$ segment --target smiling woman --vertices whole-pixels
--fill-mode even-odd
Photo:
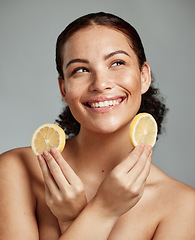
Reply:
[[[66,142],[66,146],[61,153],[55,148],[45,151],[36,157],[33,153],[31,148],[19,148],[3,154],[0,160],[0,173],[2,181],[0,181],[0,214],[0,234],[4,240],[15,239],[31,239],[70,240],[74,239],[85,240],[124,240],[128,239],[145,240],[162,240],[166,239],[179,240],[190,240],[195,239],[195,193],[194,189],[170,177],[151,163],[152,157],[152,146],[148,146],[144,143],[134,144],[129,140],[129,126],[137,113],[145,111],[153,115],[157,123],[160,135],[162,122],[167,109],[160,99],[157,90],[153,86],[149,64],[147,63],[143,47],[138,34],[132,26],[120,18],[111,14],[103,13],[93,13],[80,18],[71,23],[58,37],[56,48],[56,62],[59,75],[58,79],[61,94],[68,107],[60,116],[59,123],[71,137]]]
[[[133,51],[136,56],[140,70],[142,68],[143,64],[146,60],[145,54],[141,40],[137,32],[130,24],[126,22],[122,19],[111,14],[97,13],[99,14],[90,14],[82,17],[78,19],[73,22],[59,35],[56,47],[56,64],[59,75],[64,80],[64,75],[62,67],[63,60],[63,52],[62,50],[67,39],[73,35],[79,30],[83,30],[88,27],[99,26],[104,26],[122,33],[126,38],[130,47]],[[146,93],[142,95],[142,100],[140,108],[138,112],[148,112],[153,115],[156,120],[158,124],[158,134],[162,134],[162,123],[165,116],[167,112],[167,109],[164,103],[161,95],[159,89],[154,87],[154,80],[152,75],[152,82],[149,89]],[[58,116],[60,117],[56,121],[65,131],[69,137],[76,136],[79,132],[80,128],[80,124],[75,118],[67,105],[65,105],[63,112]],[[120,54],[124,54],[130,57],[129,53],[123,50],[117,50],[110,53],[106,56],[105,55],[105,60],[110,58],[114,55]],[[71,63],[81,63],[85,64],[89,63],[87,59],[82,59],[78,58],[70,60],[66,66],[66,70]],[[88,72],[86,66],[74,69],[72,74],[79,72]],[[112,66],[117,66],[126,64],[121,60],[115,60]],[[103,107],[106,103],[102,104],[95,103],[93,106]],[[88,40],[92,43],[94,48],[94,41],[91,39]],[[80,44],[83,46],[83,43]],[[106,102],[107,105],[107,99]]]
[[[64,99],[73,115],[80,124],[83,130],[87,128],[94,132],[94,128],[98,133],[110,133],[118,130],[119,126],[126,126],[138,111],[141,103],[141,95],[147,91],[151,82],[149,66],[145,61],[140,69],[137,57],[126,36],[115,30],[101,25],[98,25],[85,28],[71,35],[64,45],[62,61],[62,65],[64,80],[60,75],[59,80],[61,92]],[[112,106],[105,106],[105,103],[112,102]],[[97,35],[100,37],[97,39]],[[82,49],[80,47],[82,43]],[[80,59],[78,62],[76,59]],[[93,108],[91,106],[93,102]]]

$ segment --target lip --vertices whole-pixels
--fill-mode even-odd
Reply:
[[[116,97],[110,96],[105,97],[107,96],[100,96],[98,97],[92,98],[84,102],[83,104],[86,105],[90,104],[91,105],[93,103],[95,103],[107,101],[111,101],[118,100],[120,103],[122,99],[122,101],[127,97],[121,96],[114,96]]]
[[[99,96],[99,97],[92,98],[87,101],[86,101],[83,103],[87,109],[88,109],[94,112],[101,113],[107,112],[114,109],[119,107],[121,103],[125,100],[126,97],[122,96],[113,96],[115,97],[111,96],[107,97],[103,96]],[[106,101],[117,101],[120,103],[116,105],[115,105],[100,107],[96,107],[94,108],[90,106],[94,103],[104,102]]]

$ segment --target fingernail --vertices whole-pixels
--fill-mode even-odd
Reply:
[[[148,145],[147,148],[150,152],[152,150],[152,146],[150,145]]]
[[[57,152],[55,148],[51,148],[50,150],[51,154],[55,154]]]
[[[140,146],[143,148],[145,148],[146,144],[145,146],[145,143],[141,143]]]
[[[44,151],[43,154],[46,158],[48,155],[48,151]]]
[[[40,165],[41,165],[41,162],[44,161],[44,157],[42,155],[38,155],[37,158]]]

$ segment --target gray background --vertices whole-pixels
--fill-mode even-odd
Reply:
[[[13,148],[30,145],[31,136],[36,128],[41,124],[47,122],[53,122],[61,111],[63,107],[57,81],[57,73],[55,67],[55,45],[56,39],[59,34],[69,22],[82,15],[91,12],[104,11],[116,14],[128,21],[137,29],[143,41],[148,61],[156,78],[156,86],[160,88],[170,109],[166,122],[166,132],[161,136],[154,149],[153,162],[168,174],[181,181],[195,187],[195,178],[194,173],[195,167],[194,146],[195,126],[195,109],[194,105],[195,101],[194,91],[195,87],[194,71],[195,41],[195,0],[189,0],[115,0],[82,1],[48,0],[0,0],[0,115],[0,153]]]

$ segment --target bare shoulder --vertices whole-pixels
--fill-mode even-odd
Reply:
[[[32,175],[38,167],[38,163],[36,157],[33,153],[30,147],[23,147],[25,148],[21,148],[13,149],[4,153],[0,155],[0,170],[3,172],[8,171],[8,170],[13,172],[13,173],[17,174],[17,170],[25,172],[31,175],[28,176],[32,176]]]
[[[159,226],[158,226],[157,230],[153,239],[178,239],[176,240],[184,239],[188,240],[195,239],[195,189],[177,180],[172,178],[166,174],[156,167],[154,167],[153,170],[157,180],[156,180],[154,185],[156,190],[156,198],[159,211],[161,217]]]
[[[164,199],[167,203],[171,202],[171,203],[175,202],[175,203],[179,202],[180,203],[183,201],[192,201],[193,204],[195,204],[194,200],[195,198],[195,189],[192,187],[173,178],[169,176],[161,170],[155,166],[153,166],[153,170],[154,182],[155,189],[157,190],[157,194],[161,195],[162,202]]]
[[[30,147],[26,147],[22,148],[19,148],[8,151],[0,155],[0,171],[1,179],[4,180],[1,185],[1,189],[5,188],[9,189],[14,187],[12,185],[16,184],[24,187],[25,188],[29,187],[30,188],[33,194],[34,189],[33,187],[35,182],[41,182],[42,178],[42,176],[38,161],[36,157]]]
[[[28,147],[24,147],[12,149],[1,154],[0,155],[0,159],[2,159],[7,158],[11,156],[20,157],[28,156],[33,157],[33,153],[31,148],[30,146]]]
[[[0,195],[4,197],[0,199],[0,235],[3,236],[3,239],[38,239],[38,234],[36,218],[35,214],[36,204],[36,198],[34,190],[33,182],[37,181],[39,175],[42,175],[37,173],[39,170],[37,161],[30,148],[21,148],[19,149],[15,149],[4,153],[0,155]]]

